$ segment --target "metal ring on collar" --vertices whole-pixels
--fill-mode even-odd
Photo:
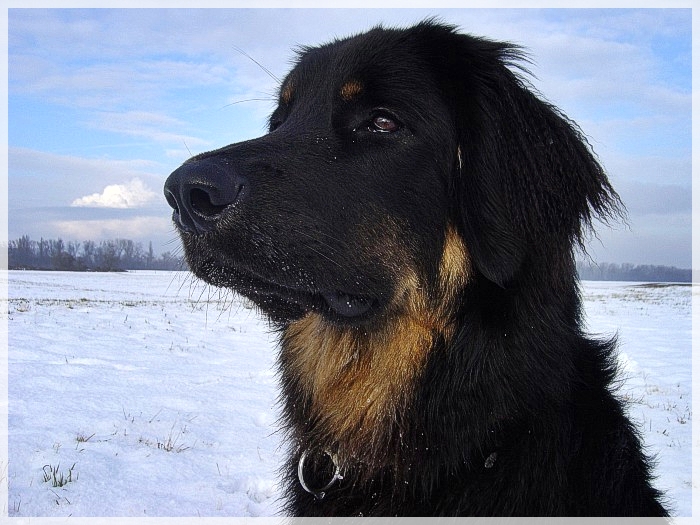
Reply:
[[[309,453],[309,449],[305,449],[299,459],[297,472],[299,481],[303,489],[307,492],[313,495],[319,500],[324,498],[327,490],[331,488],[337,481],[343,478],[340,472],[335,456],[324,449],[323,453],[329,457],[333,463],[334,471],[332,478],[325,486],[319,489],[313,489],[308,486],[304,478],[303,468],[306,460]]]

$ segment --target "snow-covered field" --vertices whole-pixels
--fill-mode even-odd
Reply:
[[[0,458],[0,467],[8,482],[8,516],[272,516],[278,511],[277,470],[284,456],[284,445],[276,429],[275,343],[263,320],[235,296],[199,285],[187,273],[147,272],[104,274],[10,271],[8,289],[8,407],[9,461]],[[619,331],[621,357],[627,379],[620,393],[630,400],[631,414],[639,423],[650,452],[658,454],[658,486],[666,490],[678,516],[691,516],[691,286],[584,282],[589,332],[609,334]]]

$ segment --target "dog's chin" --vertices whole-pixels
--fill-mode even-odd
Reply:
[[[319,290],[314,287],[298,285],[292,286],[268,277],[262,277],[251,272],[243,271],[239,268],[208,264],[190,264],[191,269],[196,276],[213,286],[230,289],[250,299],[273,318],[278,317],[275,312],[285,312],[285,317],[300,317],[309,312],[317,312],[333,324],[361,324],[371,319],[381,308],[380,301],[368,295],[362,295],[337,289]]]

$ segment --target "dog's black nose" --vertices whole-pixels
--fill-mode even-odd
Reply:
[[[248,180],[227,164],[225,159],[209,157],[186,162],[169,176],[165,183],[164,192],[168,203],[174,209],[173,219],[179,229],[192,233],[205,233],[214,229],[217,221],[227,208],[238,203],[248,194],[249,188]]]

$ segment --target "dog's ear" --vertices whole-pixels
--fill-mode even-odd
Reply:
[[[505,286],[526,263],[541,266],[573,257],[573,246],[582,245],[594,217],[606,219],[619,213],[622,207],[604,172],[578,128],[553,106],[540,99],[524,80],[517,66],[524,62],[522,54],[516,46],[458,34],[452,28],[437,27],[440,53],[433,63],[446,100],[454,115],[458,145],[455,152],[455,189],[464,237],[473,261],[481,273],[495,283]]]

